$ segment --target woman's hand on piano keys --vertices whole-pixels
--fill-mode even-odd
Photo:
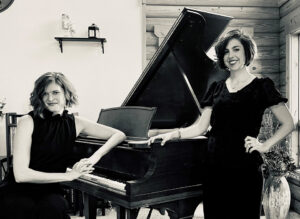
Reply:
[[[181,137],[180,129],[177,129],[174,131],[162,134],[157,135],[150,138],[148,142],[148,145],[150,145],[157,139],[162,139],[161,144],[161,146],[164,146],[167,141],[176,139],[180,139]]]
[[[66,173],[70,175],[69,176],[70,181],[74,180],[78,178],[82,175],[92,173],[94,171],[94,167],[93,166],[90,162],[89,159],[81,159],[81,160],[74,164],[71,170]]]

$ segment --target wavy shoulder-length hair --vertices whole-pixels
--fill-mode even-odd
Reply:
[[[248,67],[253,60],[256,54],[257,48],[255,41],[248,35],[244,34],[241,30],[235,29],[235,30],[229,31],[225,36],[220,39],[215,47],[215,51],[218,59],[218,63],[220,67],[220,68],[224,69],[228,69],[227,68],[224,62],[224,58],[226,47],[229,41],[233,39],[236,39],[240,41],[244,48],[245,54],[245,65]]]
[[[78,103],[78,99],[75,88],[74,88],[72,84],[64,75],[64,74],[57,72],[47,72],[42,75],[36,80],[34,84],[34,88],[30,96],[30,104],[33,108],[34,114],[35,115],[41,116],[45,108],[45,106],[43,102],[43,95],[47,86],[51,83],[54,82],[58,85],[63,89],[66,100],[66,107],[72,107],[72,106],[77,104]]]

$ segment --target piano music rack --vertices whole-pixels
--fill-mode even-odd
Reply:
[[[81,38],[75,37],[77,38],[73,37],[55,37],[55,39],[59,42],[60,50],[61,48],[61,53],[63,53],[63,41],[78,41],[95,42],[100,42],[101,44],[102,52],[104,55],[104,42],[106,42],[106,38]]]

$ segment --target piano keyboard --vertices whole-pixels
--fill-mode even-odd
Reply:
[[[126,194],[126,190],[125,189],[126,184],[121,182],[116,181],[103,177],[91,174],[84,174],[78,178],[78,180],[87,182],[85,181],[91,182],[100,186],[110,191],[111,191],[124,195]],[[71,171],[71,168],[67,168],[67,171]]]

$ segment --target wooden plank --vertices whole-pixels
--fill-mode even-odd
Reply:
[[[158,44],[158,39],[153,32],[146,32],[146,46],[157,46]]]
[[[175,5],[196,6],[236,6],[243,7],[241,6],[271,7],[278,7],[278,5],[276,1],[272,0],[250,0],[252,1],[246,0],[232,0],[228,1],[220,0],[173,0],[146,0],[146,4],[149,5]]]
[[[202,7],[194,6],[196,7],[192,7],[197,10],[204,11],[231,16],[235,18],[261,19],[279,19],[279,9],[277,8],[250,7]],[[161,17],[162,18],[176,18],[184,8],[183,6],[153,6],[151,5],[146,7],[146,17],[149,18]]]
[[[146,51],[146,59],[149,60],[150,60],[157,50],[158,48],[158,46],[147,46]]]
[[[158,37],[159,38],[163,38],[167,35],[169,31],[172,26],[166,25],[155,25],[154,28],[154,36]],[[227,27],[221,35],[222,35],[234,29],[239,29],[245,33],[253,37],[253,28],[251,27],[243,27],[239,28],[235,27]],[[270,41],[272,41],[271,38],[272,38],[270,34]],[[276,45],[278,45],[277,42]]]
[[[298,0],[291,0],[287,1],[282,7],[281,6],[279,11],[280,17],[284,17],[285,16],[297,8],[300,7],[300,1]]]
[[[287,98],[289,102],[289,98],[287,97],[286,86],[285,84],[279,84],[278,91],[279,89],[279,91],[282,95],[282,96]]]
[[[176,20],[176,18],[147,18],[146,23],[146,31],[151,32],[155,31],[154,30],[154,26],[157,25],[165,25],[172,26]]]
[[[274,33],[278,33],[279,31],[279,21],[278,19],[268,20],[250,19],[238,19],[234,18],[236,19],[231,20],[229,24],[229,26],[243,27],[245,26],[249,27],[253,27],[255,33],[262,32]]]
[[[276,39],[276,36],[258,35],[260,36],[256,35],[252,38],[255,40],[256,44],[258,47],[263,46],[272,46],[270,47],[278,46],[278,40],[279,42],[278,36]],[[152,32],[147,32],[146,35],[146,45],[149,46],[158,46],[158,41],[159,43],[158,37]],[[269,36],[269,41],[268,39]]]
[[[290,31],[295,29],[299,27],[300,27],[300,7],[297,7],[296,9],[291,12],[287,15],[285,16],[280,19],[280,32],[287,31],[285,32],[290,32]]]
[[[228,26],[231,27],[253,27],[255,33],[267,32],[268,33],[279,33],[279,20],[268,20],[248,19],[235,19],[231,20]],[[173,25],[176,19],[177,18],[147,18],[146,23],[146,30],[150,32],[151,31],[153,32],[155,24],[156,25]]]
[[[286,90],[285,92],[286,88],[285,86],[280,86],[279,89],[279,91],[283,97],[287,97],[286,94]]]
[[[286,44],[286,33],[287,32],[284,31],[280,32],[279,37],[279,42],[280,46]]]
[[[259,46],[279,46],[279,35],[276,33],[256,33],[253,37],[258,47]],[[157,37],[162,38],[164,38],[167,34],[172,26],[164,25],[155,25],[155,30],[154,34],[151,32],[147,32],[146,35],[146,42],[147,46],[149,46],[158,45],[159,39],[158,41]],[[224,33],[226,33],[230,30],[235,29],[240,29],[246,33],[252,35],[253,33],[253,28],[251,27],[240,27],[242,28],[234,27],[229,27],[225,29]]]
[[[275,46],[276,47],[273,46],[269,47],[258,47],[257,58],[258,59],[273,59],[278,60],[279,58],[279,47]]]
[[[280,72],[285,72],[286,70],[286,58],[282,58],[281,60],[280,58]]]
[[[284,44],[280,46],[280,53],[279,51],[280,55],[280,59],[282,59],[286,57],[286,44]]]
[[[280,86],[283,87],[283,86],[286,87],[286,82],[287,84],[286,77],[286,72],[280,72]]]
[[[270,74],[275,73],[275,74],[279,72],[279,61],[277,60],[263,60],[255,59],[249,66],[249,71],[254,74],[264,74],[262,73]]]
[[[258,47],[259,46],[279,46],[279,34],[275,33],[255,33],[253,37]]]
[[[298,213],[299,215],[300,213],[300,201],[297,200],[292,198],[291,201],[291,209]]]
[[[290,0],[278,0],[278,7],[282,7],[285,3],[289,1]]]

